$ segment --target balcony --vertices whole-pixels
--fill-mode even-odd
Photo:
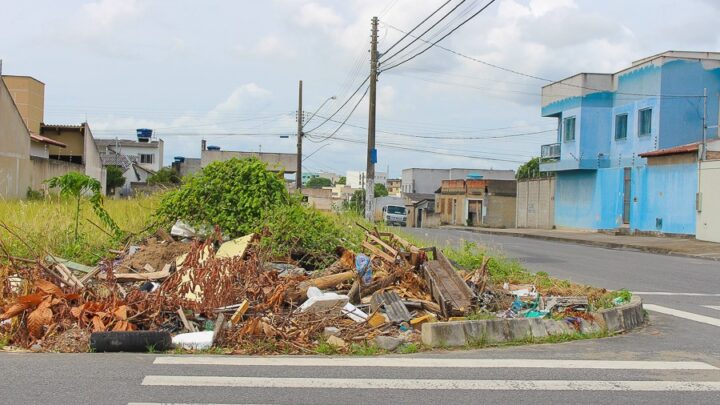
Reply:
[[[551,144],[541,145],[541,159],[559,159],[561,152],[561,143],[555,143]]]

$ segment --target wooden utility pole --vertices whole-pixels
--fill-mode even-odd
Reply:
[[[371,43],[371,66],[369,82],[369,111],[368,134],[367,157],[367,163],[365,179],[365,194],[366,198],[365,205],[365,218],[370,221],[373,221],[374,205],[374,192],[375,164],[377,161],[377,152],[375,148],[376,107],[376,92],[378,57],[377,46],[378,20],[377,16],[372,18]]]
[[[302,149],[303,127],[303,121],[302,98],[302,80],[300,80],[299,83],[298,107],[297,114],[297,154],[296,177],[296,190],[300,191],[302,187]]]

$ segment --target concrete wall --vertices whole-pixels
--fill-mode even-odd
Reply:
[[[265,153],[230,151],[217,151],[205,150],[201,152],[201,165],[203,168],[215,161],[223,161],[235,158],[241,159],[255,157],[268,164],[268,169],[274,171],[282,171],[285,173],[295,173],[297,164],[297,155],[288,153]]]
[[[91,131],[89,126],[86,122],[83,126],[83,138],[85,174],[100,181],[102,188],[102,194],[106,195],[106,170],[102,163],[101,158]]]
[[[696,213],[696,238],[703,241],[720,242],[720,207],[720,175],[720,160],[712,160],[700,162],[699,179],[699,196],[700,208]]]
[[[623,168],[618,168],[599,170],[584,170],[561,172],[556,173],[555,212],[555,225],[559,228],[594,229],[612,229],[622,226],[623,180]]]
[[[30,153],[30,136],[24,121],[17,110],[14,102],[5,84],[4,77],[0,82],[0,198],[21,198],[25,196],[30,185],[31,170]]]
[[[56,160],[46,159],[34,157],[30,159],[32,164],[31,169],[30,187],[35,190],[42,190],[49,191],[45,181],[50,178],[63,175],[70,172],[75,172],[84,173],[84,166],[82,165]]]
[[[550,229],[554,227],[555,204],[555,195],[556,181],[554,177],[549,178],[525,180],[518,181],[517,186],[516,215],[516,227],[521,228],[527,228]]]
[[[44,83],[28,76],[3,76],[2,80],[5,81],[7,87],[15,102],[17,109],[26,125],[29,131],[36,134],[40,134],[40,125],[43,121],[44,111]]]
[[[456,179],[465,179],[470,175],[477,175],[481,176],[485,179],[500,180],[514,180],[516,173],[512,170],[464,169],[466,168],[439,169],[411,168],[402,170],[401,181],[401,191],[404,193],[411,193],[432,194],[440,187],[443,180]]]
[[[632,208],[630,220],[630,229],[647,232],[657,232],[677,234],[694,235],[696,231],[696,207],[695,196],[698,190],[698,170],[697,155],[693,153],[649,158],[647,166],[638,167],[634,170]]]
[[[512,196],[507,196],[487,195],[483,202],[485,205],[483,208],[485,215],[483,218],[483,226],[499,228],[514,228],[516,225],[516,197]]]

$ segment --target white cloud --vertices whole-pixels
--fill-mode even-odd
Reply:
[[[299,25],[308,28],[313,28],[328,29],[336,27],[342,24],[343,20],[332,8],[323,6],[313,2],[302,5],[300,9],[296,21]]]
[[[105,33],[111,30],[117,25],[125,21],[139,16],[142,12],[142,8],[138,0],[100,0],[93,2],[87,3],[82,6],[81,11],[83,15],[82,22],[83,20],[82,29],[89,33],[96,34]]]
[[[225,114],[234,113],[241,111],[253,110],[258,111],[269,102],[272,94],[270,91],[263,88],[254,83],[248,83],[237,88],[229,95],[227,99],[220,103],[213,109],[209,112],[208,116],[212,118],[216,118]]]

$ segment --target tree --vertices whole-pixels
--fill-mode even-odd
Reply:
[[[194,226],[217,226],[230,237],[245,235],[254,231],[267,211],[280,205],[289,204],[290,200],[282,173],[278,174],[267,170],[267,164],[256,158],[240,159],[234,158],[229,160],[213,162],[201,171],[186,179],[181,187],[164,195],[156,214],[159,220],[170,222],[180,219]]]
[[[126,180],[123,175],[123,172],[121,168],[117,166],[108,166],[106,170],[106,189],[108,194],[114,194],[116,188],[121,187],[125,184]]]
[[[344,208],[361,215],[364,211],[365,201],[365,190],[356,190],[351,197],[350,202],[344,202]]]
[[[182,181],[180,178],[172,168],[168,167],[164,167],[148,178],[148,183],[152,185],[153,184],[178,184]]]
[[[60,187],[60,195],[76,198],[76,206],[74,236],[76,242],[78,239],[78,230],[80,214],[80,206],[83,195],[89,195],[89,201],[95,213],[101,220],[106,225],[114,232],[115,236],[119,238],[122,234],[121,230],[105,210],[102,205],[103,199],[101,192],[101,182],[84,174],[76,172],[70,172],[60,176],[51,178],[46,181],[50,188]]]
[[[329,179],[321,177],[314,177],[307,181],[305,187],[309,188],[318,189],[324,187],[328,187],[332,186],[332,181]]]
[[[519,167],[516,174],[516,179],[518,180],[539,178],[543,176],[539,169],[540,159],[539,157],[534,157],[524,164]]]
[[[345,176],[341,176],[337,182],[338,185],[346,185],[346,182],[347,180]]]
[[[374,196],[377,197],[382,197],[390,195],[387,189],[384,185],[380,183],[376,183],[374,186]]]

